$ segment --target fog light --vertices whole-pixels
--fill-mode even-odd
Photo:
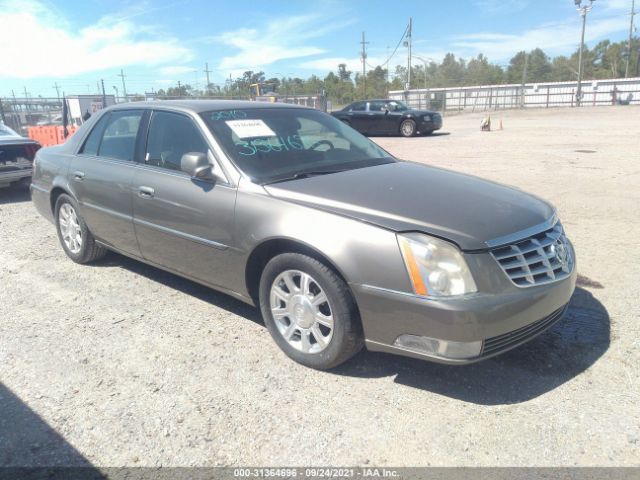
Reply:
[[[476,357],[480,355],[482,348],[482,341],[464,342],[447,341],[421,336],[407,334],[403,334],[395,340],[394,345],[413,351],[427,355],[452,359],[464,359]]]

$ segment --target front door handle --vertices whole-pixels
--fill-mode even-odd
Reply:
[[[74,180],[79,181],[83,180],[85,176],[85,173],[81,171],[75,171],[73,174],[73,176]]]
[[[142,198],[151,198],[153,197],[155,192],[153,188],[145,186],[139,186],[138,193],[138,195]]]

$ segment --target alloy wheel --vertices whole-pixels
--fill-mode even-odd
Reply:
[[[82,249],[82,232],[77,215],[73,206],[68,203],[63,203],[60,207],[58,216],[58,220],[63,241],[70,252],[77,255]]]
[[[315,279],[305,272],[297,270],[286,270],[278,275],[273,282],[270,291],[270,307],[273,318],[279,332],[288,344],[300,352],[314,354],[323,351],[330,343],[334,330],[333,312],[327,296],[322,288]]]

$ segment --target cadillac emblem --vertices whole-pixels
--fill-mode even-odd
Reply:
[[[554,244],[554,248],[557,260],[558,260],[563,270],[567,272],[569,265],[569,252],[566,244],[563,238],[558,238]]]

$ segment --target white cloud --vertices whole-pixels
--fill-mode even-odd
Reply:
[[[230,73],[246,70],[256,70],[282,60],[308,57],[324,53],[324,49],[306,43],[310,40],[321,37],[335,30],[350,25],[352,21],[338,21],[328,18],[322,14],[310,14],[280,18],[270,21],[261,28],[243,28],[223,33],[212,40],[224,44],[237,50],[236,54],[224,57],[218,67]]]
[[[326,57],[302,62],[299,66],[302,68],[327,73],[331,71],[336,72],[339,64],[346,64],[347,70],[351,70],[353,74],[362,72],[362,62],[360,57]],[[412,62],[415,66],[424,64],[419,57],[423,58],[428,62],[435,61],[436,63],[441,62],[448,51],[443,50],[422,52],[418,50],[414,50]],[[393,75],[396,65],[406,66],[407,60],[407,54],[406,49],[399,49],[390,61],[382,68],[388,68]],[[388,58],[388,54],[383,55],[368,55],[367,60],[367,72],[377,66],[381,66]]]
[[[594,8],[599,8],[597,9],[603,8],[606,10],[622,10],[630,12],[631,8],[631,0],[600,0],[594,4]]]
[[[74,29],[57,9],[36,0],[11,1],[0,1],[0,30],[5,41],[0,42],[0,55],[3,65],[0,77],[13,78],[32,78],[42,76],[62,77],[138,64],[154,66],[172,62],[190,60],[193,54],[174,38],[165,36],[159,37],[153,34],[153,29],[127,20],[104,17],[91,26]],[[5,39],[20,39],[18,45]]]
[[[549,54],[555,54],[571,52],[577,48],[579,43],[580,25],[578,14],[574,18],[564,22],[544,25],[525,31],[519,34],[506,35],[500,33],[484,32],[454,36],[451,45],[451,50],[458,55],[468,57],[483,53],[492,61],[507,60],[520,50],[529,51],[539,47]],[[628,29],[628,20],[623,16],[617,16],[601,18],[592,15],[588,18],[585,36],[585,43],[591,43],[609,37],[614,34]]]

